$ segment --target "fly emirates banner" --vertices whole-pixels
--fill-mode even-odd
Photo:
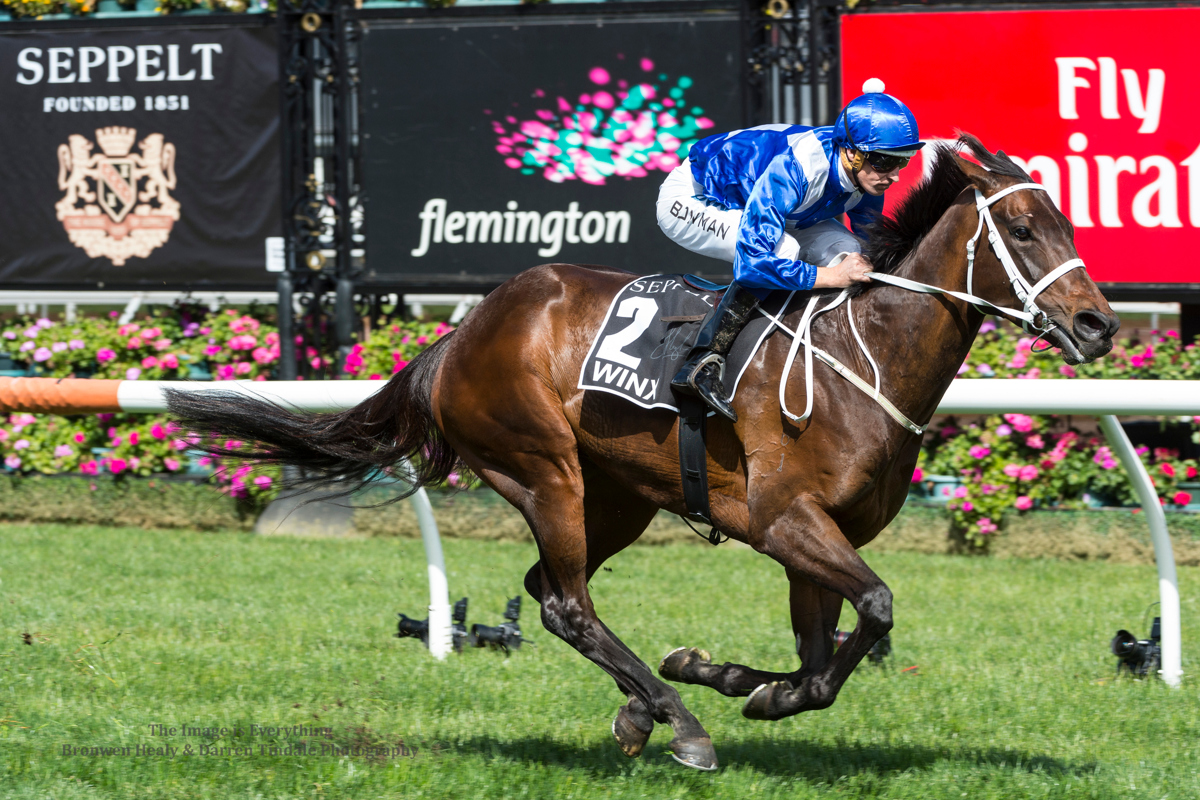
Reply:
[[[1018,11],[846,15],[842,19],[843,98],[857,97],[866,78],[881,77],[888,91],[914,110],[923,140],[953,139],[958,130],[976,134],[990,150],[1002,149],[1042,184],[1076,228],[1075,242],[1092,278],[1101,283],[1173,285],[1179,291],[1200,289],[1200,91],[1195,66],[1195,32],[1200,30],[1200,8],[1162,9]],[[890,210],[922,175],[922,157],[917,157],[887,195]]]

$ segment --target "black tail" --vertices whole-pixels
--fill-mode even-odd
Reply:
[[[399,476],[413,485],[401,498],[427,484],[443,482],[461,464],[458,456],[444,439],[434,423],[431,406],[432,383],[452,333],[439,340],[394,376],[383,389],[356,407],[338,413],[299,413],[272,402],[225,392],[166,391],[169,412],[196,433],[246,442],[249,446],[233,451],[202,441],[196,448],[216,454],[298,466],[306,473],[305,483],[347,481],[347,494],[366,483],[380,471],[407,460],[411,469]]]

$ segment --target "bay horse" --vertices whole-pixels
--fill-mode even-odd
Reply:
[[[545,626],[610,675],[627,698],[612,724],[623,753],[639,756],[656,722],[673,727],[672,753],[683,765],[715,770],[718,761],[709,735],[670,685],[662,681],[596,617],[587,582],[606,560],[636,540],[659,510],[685,513],[678,457],[678,416],[666,410],[640,410],[618,397],[576,388],[581,365],[614,295],[636,276],[610,268],[551,263],[521,273],[490,293],[453,332],[422,353],[368,401],[338,414],[303,414],[239,395],[172,393],[170,411],[194,429],[255,443],[250,455],[318,471],[331,479],[366,481],[379,469],[411,459],[414,486],[440,482],[463,465],[523,513],[535,537],[539,558],[523,579]],[[658,669],[666,679],[710,687],[728,696],[749,696],[742,713],[752,719],[775,719],[830,706],[852,670],[892,625],[892,592],[856,553],[893,519],[905,502],[922,437],[896,423],[872,398],[822,366],[818,368],[812,417],[796,424],[781,409],[778,383],[791,340],[773,334],[755,355],[735,396],[739,422],[711,418],[707,446],[712,519],[719,530],[776,560],[787,572],[793,633],[801,667],[792,673],[771,673],[734,663],[714,664],[704,650],[683,647],[668,654]],[[811,325],[813,341],[863,377],[870,368],[851,335],[849,313],[879,365],[884,394],[918,424],[928,424],[981,326],[985,313],[955,296],[916,293],[877,281]],[[979,164],[942,145],[933,169],[891,217],[877,221],[865,249],[877,272],[963,292],[967,287],[967,243],[982,224],[976,201],[1031,180],[1013,161],[964,133],[957,147],[969,147]],[[1044,192],[1027,187],[1003,197],[989,207],[1004,248],[1031,285],[1077,257],[1071,224]],[[1084,269],[1073,269],[1045,288],[1039,299],[1054,327],[1047,336],[1070,364],[1107,354],[1120,322]],[[1003,307],[1015,297],[993,242],[974,255],[973,295]],[[857,627],[836,651],[832,637],[845,599],[858,613]],[[793,405],[805,396],[804,376],[796,369],[786,386]],[[784,318],[794,329],[803,303]]]

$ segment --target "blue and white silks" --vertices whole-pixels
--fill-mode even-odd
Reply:
[[[863,226],[883,211],[883,198],[862,193],[855,185],[840,160],[833,127],[809,128],[804,126],[766,125],[705,138],[691,148],[688,159],[665,181],[657,207],[660,226],[669,237],[693,251],[732,261],[735,281],[748,288],[798,290],[812,289],[818,266],[798,256],[814,252],[804,245],[806,229],[820,228],[824,240],[837,239],[845,250],[858,251],[856,239],[833,219],[846,212],[855,233],[861,235]],[[702,232],[711,241],[698,241]],[[787,240],[801,239],[800,247]]]

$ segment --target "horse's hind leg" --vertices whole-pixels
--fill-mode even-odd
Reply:
[[[790,595],[789,600],[793,632],[801,665],[799,670],[789,673],[769,672],[730,662],[719,665],[712,664],[708,652],[694,648],[680,648],[667,655],[659,666],[660,675],[673,681],[705,686],[731,697],[746,696],[762,685],[785,681],[797,687],[803,679],[818,672],[826,666],[834,650],[833,638],[843,601],[842,597],[811,582],[799,574],[789,570]]]
[[[559,448],[552,445],[557,435],[571,436],[563,419],[564,431],[546,432],[535,448],[512,447],[502,456],[504,464],[478,463],[477,459],[464,455],[473,469],[523,512],[534,534],[541,554],[535,579],[527,575],[526,585],[536,587],[543,625],[607,672],[631,698],[626,717],[638,722],[644,709],[654,721],[670,725],[676,734],[669,747],[679,762],[703,770],[717,769],[716,755],[707,732],[684,706],[676,690],[658,679],[597,617],[587,587],[589,568],[596,569],[603,559],[637,537],[626,530],[624,544],[602,546],[604,523],[627,513],[628,507],[604,513],[596,490],[589,502],[573,436]],[[589,538],[600,548],[595,558],[589,556]],[[596,508],[590,525],[586,509]],[[455,445],[460,454],[467,449]]]
[[[643,532],[658,510],[656,506],[627,490],[606,474],[586,461],[582,463],[584,481],[584,511],[587,551],[586,577],[589,581],[604,562],[634,542]],[[640,755],[652,732],[655,722],[649,710],[638,696],[617,679],[617,686],[628,698],[627,704],[621,707],[613,722],[612,731],[621,749],[627,756],[636,757]],[[541,602],[541,563],[539,559],[526,574],[525,587],[536,601]],[[623,649],[625,644],[615,640]],[[630,650],[630,656],[637,658]]]

